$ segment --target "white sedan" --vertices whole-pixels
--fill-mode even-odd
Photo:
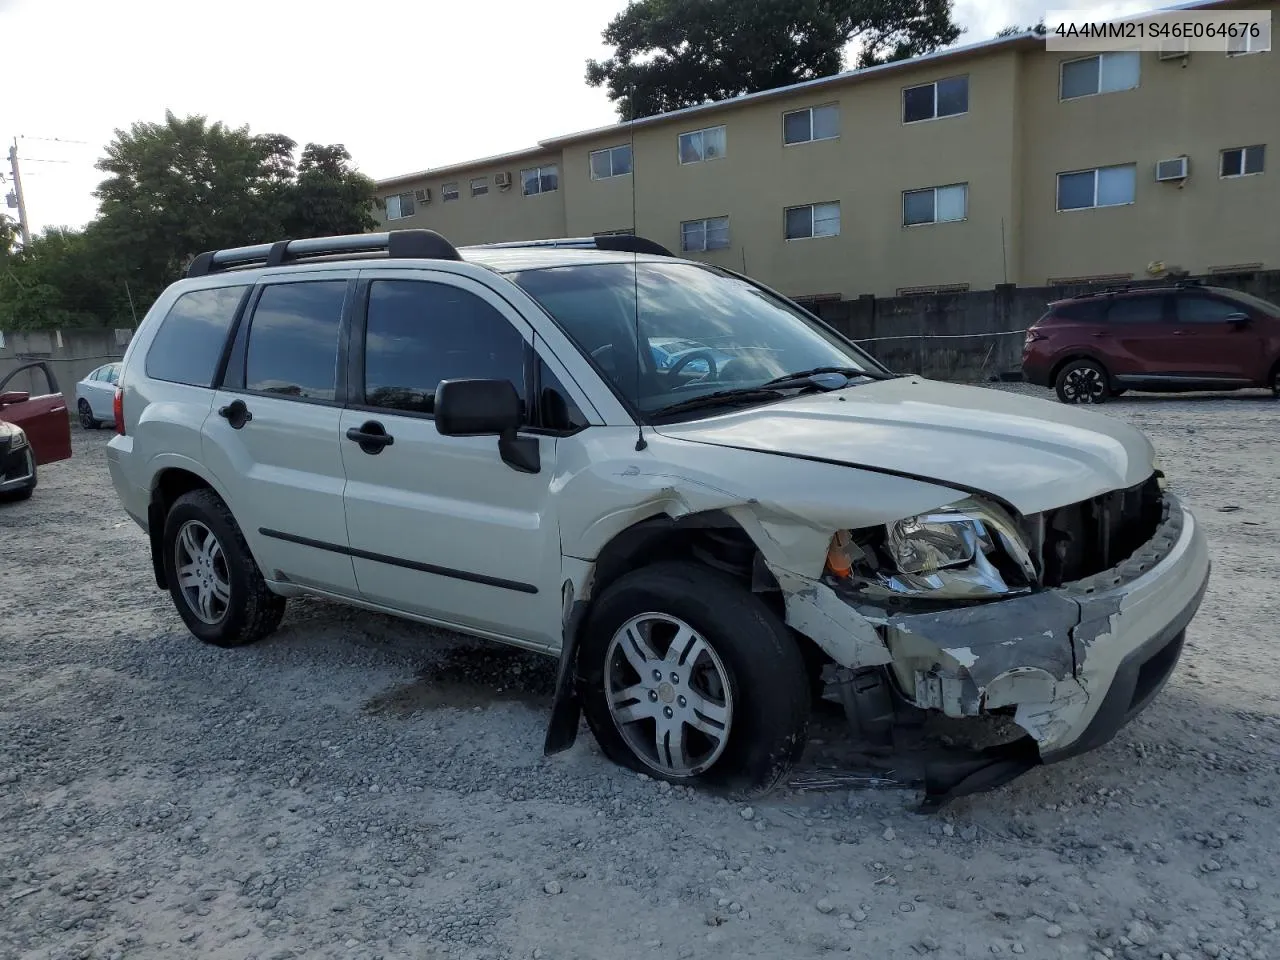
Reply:
[[[121,365],[118,361],[103,365],[92,371],[76,384],[76,400],[79,423],[85,429],[97,429],[104,423],[114,423],[114,398]]]

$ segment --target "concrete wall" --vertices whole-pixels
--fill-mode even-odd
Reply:
[[[132,330],[77,329],[61,331],[6,331],[2,334],[3,344],[0,348],[0,380],[29,360],[45,360],[49,362],[61,390],[68,399],[73,415],[75,383],[100,365],[123,358]],[[17,375],[4,389],[44,392],[45,387],[40,376],[25,372]]]

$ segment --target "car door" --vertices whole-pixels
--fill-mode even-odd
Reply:
[[[1174,334],[1185,347],[1187,372],[1208,379],[1232,381],[1265,382],[1268,364],[1264,349],[1264,340],[1256,320],[1245,306],[1206,292],[1184,291],[1174,298],[1175,311]]]
[[[72,456],[70,422],[65,399],[58,387],[57,380],[48,364],[41,360],[19,366],[0,380],[0,418],[20,426],[26,434],[36,457],[37,465],[43,465],[68,458]],[[7,393],[11,402],[2,402]]]
[[[104,421],[112,421],[114,417],[114,398],[118,380],[120,364],[111,362],[98,370],[98,376],[91,385],[92,391],[90,402],[95,418]]]
[[[349,382],[351,397],[342,419],[343,453],[347,476],[346,517],[361,596],[372,603],[535,647],[559,646],[561,561],[558,526],[550,489],[555,466],[556,438],[539,437],[540,470],[522,474],[501,460],[495,437],[446,437],[437,432],[432,415],[436,387],[442,379],[510,379],[527,402],[532,335],[529,325],[502,298],[476,280],[440,271],[365,271],[360,282],[360,302],[366,305],[353,324]],[[387,434],[388,444],[364,444],[348,438],[349,433]]]
[[[1165,376],[1177,372],[1181,364],[1168,315],[1168,296],[1164,293],[1116,296],[1109,301],[1102,324],[1092,338],[1114,378],[1120,382],[1138,382],[1148,378]]]
[[[339,440],[345,375],[338,351],[345,338],[346,312],[357,271],[298,273],[262,280],[254,290],[235,337],[225,373],[203,428],[203,459],[227,490],[229,505],[267,578],[290,581],[341,596],[354,596],[357,592],[343,510],[344,471]]]

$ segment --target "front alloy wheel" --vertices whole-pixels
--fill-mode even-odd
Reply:
[[[719,656],[693,628],[677,617],[657,612],[648,612],[631,618],[614,634],[606,654],[607,697],[609,712],[622,738],[636,757],[658,774],[672,778],[692,777],[711,767],[719,759],[728,742],[735,707],[727,671]]]
[[[175,541],[175,564],[180,592],[192,613],[205,623],[215,626],[224,618],[230,606],[231,596],[230,575],[225,554],[217,538],[207,526],[198,520],[189,520],[182,525]]]

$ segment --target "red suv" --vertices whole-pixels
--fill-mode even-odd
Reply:
[[[1268,387],[1280,398],[1280,307],[1239,291],[1183,282],[1174,286],[1111,289],[1051,303],[1048,311],[1027,332],[1021,364],[1026,381],[1054,388],[1063,403],[1100,403],[1127,390],[1167,392]]]

